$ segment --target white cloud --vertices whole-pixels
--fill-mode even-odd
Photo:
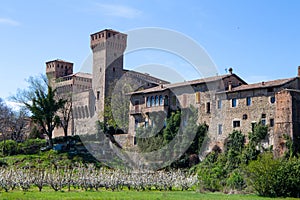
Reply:
[[[140,15],[141,13],[141,11],[127,6],[114,4],[103,4],[97,3],[99,4],[96,4],[97,9],[103,13],[104,15],[111,16],[127,18],[129,18],[131,19],[136,17]]]
[[[0,24],[2,24],[12,26],[16,26],[20,25],[20,23],[12,19],[8,18],[0,18]]]

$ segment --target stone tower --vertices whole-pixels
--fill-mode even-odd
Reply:
[[[54,84],[56,79],[59,78],[73,74],[73,63],[72,63],[62,60],[57,59],[52,61],[46,62],[46,74],[49,81],[49,83],[52,87],[56,87],[55,86]]]
[[[106,29],[96,33],[90,35],[90,46],[93,52],[93,65],[92,86],[93,92],[95,96],[95,110],[99,117],[100,121],[104,121],[103,116],[105,101],[110,97],[116,81],[120,79],[123,74],[123,54],[126,48],[127,35],[110,29]]]

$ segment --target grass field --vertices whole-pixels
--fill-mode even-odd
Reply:
[[[196,192],[190,191],[183,191],[185,192],[177,191],[168,192],[152,191],[145,191],[141,192],[131,191],[123,191],[119,192],[105,191],[95,192],[97,191],[77,192],[73,191],[69,192],[65,192],[43,191],[44,192],[32,191],[25,192],[20,190],[18,191],[7,192],[0,191],[0,199],[23,199],[48,199],[59,200],[63,199],[68,200],[74,200],[97,199],[105,199],[116,200],[118,199],[123,200],[140,199],[147,200],[145,199],[162,200],[186,200],[184,199],[191,200],[195,199],[208,200],[256,200],[260,200],[275,199],[273,198],[267,198],[259,197],[255,195],[229,195],[217,193],[208,193],[204,194]],[[290,200],[295,198],[276,198],[276,200]]]

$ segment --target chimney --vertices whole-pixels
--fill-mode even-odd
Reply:
[[[300,77],[300,66],[298,66],[298,77]]]
[[[233,74],[233,69],[230,67],[228,71],[229,71],[230,74]]]
[[[232,82],[230,80],[228,83],[228,91],[232,91]]]
[[[265,83],[266,82],[262,81],[262,85],[265,85]]]

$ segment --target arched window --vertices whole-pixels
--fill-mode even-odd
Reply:
[[[164,105],[167,106],[168,106],[169,102],[168,96],[166,95],[165,94],[164,101]]]
[[[155,104],[155,100],[153,96],[151,96],[151,105],[149,106],[154,106]]]
[[[146,106],[149,107],[151,106],[151,102],[149,97],[147,97],[146,102]]]
[[[163,98],[161,94],[159,97],[159,104],[160,106],[163,105]]]
[[[155,106],[159,106],[159,98],[156,94],[155,99]]]

